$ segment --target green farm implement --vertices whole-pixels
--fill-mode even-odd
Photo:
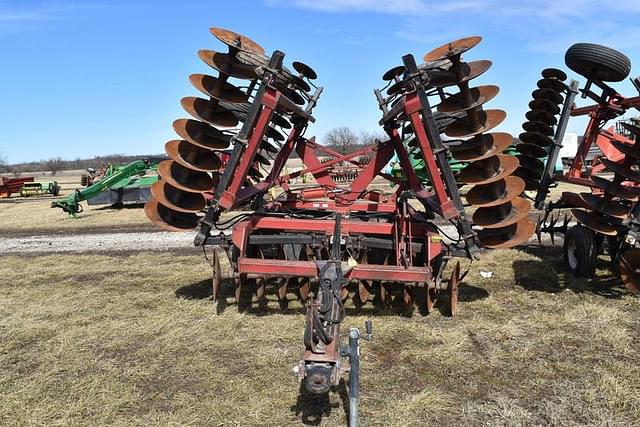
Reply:
[[[109,172],[101,179],[82,189],[77,189],[64,200],[52,202],[51,208],[60,208],[71,216],[75,217],[83,211],[81,201],[86,201],[91,205],[107,204],[142,203],[146,202],[150,196],[150,187],[159,180],[156,171],[157,163],[146,160],[136,160],[124,166],[109,168]]]
[[[24,183],[20,190],[20,196],[25,197],[45,195],[59,196],[61,188],[57,181],[52,182],[28,182]]]

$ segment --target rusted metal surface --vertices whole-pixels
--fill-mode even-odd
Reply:
[[[19,193],[23,185],[28,182],[34,182],[34,177],[22,177],[16,178],[0,177],[0,198],[8,198],[13,193]]]

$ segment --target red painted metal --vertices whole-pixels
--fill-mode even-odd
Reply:
[[[0,177],[0,198],[5,198],[9,197],[13,193],[19,193],[24,183],[29,182],[34,182],[34,177],[22,177],[16,178]]]

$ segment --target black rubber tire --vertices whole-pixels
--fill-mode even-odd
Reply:
[[[631,63],[629,58],[625,55],[615,50],[608,47],[596,44],[586,43],[576,43],[569,48],[565,55],[565,64],[572,70],[588,79],[605,82],[618,82],[623,80],[629,75],[631,68]]]
[[[595,233],[591,230],[581,225],[577,225],[570,228],[565,235],[563,251],[564,266],[566,270],[576,277],[588,278],[592,278],[595,274],[597,255],[597,246],[595,240]]]

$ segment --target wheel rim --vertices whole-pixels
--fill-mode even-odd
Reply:
[[[572,270],[576,270],[578,267],[578,258],[576,253],[577,251],[577,245],[575,240],[572,239],[567,242],[567,258],[569,265]]]

